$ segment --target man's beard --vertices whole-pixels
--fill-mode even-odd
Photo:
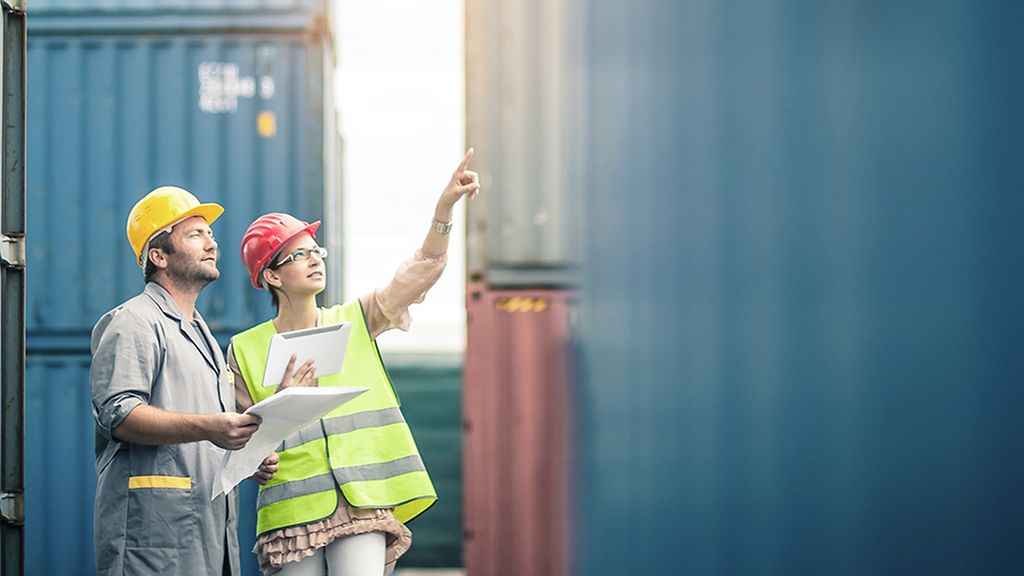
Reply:
[[[219,270],[207,268],[201,263],[179,257],[171,256],[167,272],[168,277],[173,281],[180,286],[194,289],[199,291],[211,282],[219,278]],[[216,258],[219,260],[219,253]]]

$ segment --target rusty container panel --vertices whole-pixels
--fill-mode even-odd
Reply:
[[[498,576],[503,575],[560,576],[570,573],[569,526],[571,464],[570,451],[572,367],[570,320],[574,309],[574,293],[554,290],[489,290],[480,285],[470,284],[467,294],[468,337],[463,396],[464,431],[463,438],[464,561],[468,576]]]

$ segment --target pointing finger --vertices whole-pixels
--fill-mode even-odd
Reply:
[[[474,154],[474,148],[470,147],[467,151],[464,157],[457,168],[456,173],[464,172],[467,168]]]

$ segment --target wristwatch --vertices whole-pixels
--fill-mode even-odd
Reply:
[[[432,222],[432,229],[440,234],[445,235],[449,233],[452,227],[452,222],[442,222],[434,218]]]

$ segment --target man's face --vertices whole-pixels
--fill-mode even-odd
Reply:
[[[175,252],[166,256],[168,264],[166,272],[169,277],[180,282],[204,286],[219,277],[219,271],[217,267],[218,247],[211,229],[203,217],[195,216],[181,222],[174,226],[171,237]]]

